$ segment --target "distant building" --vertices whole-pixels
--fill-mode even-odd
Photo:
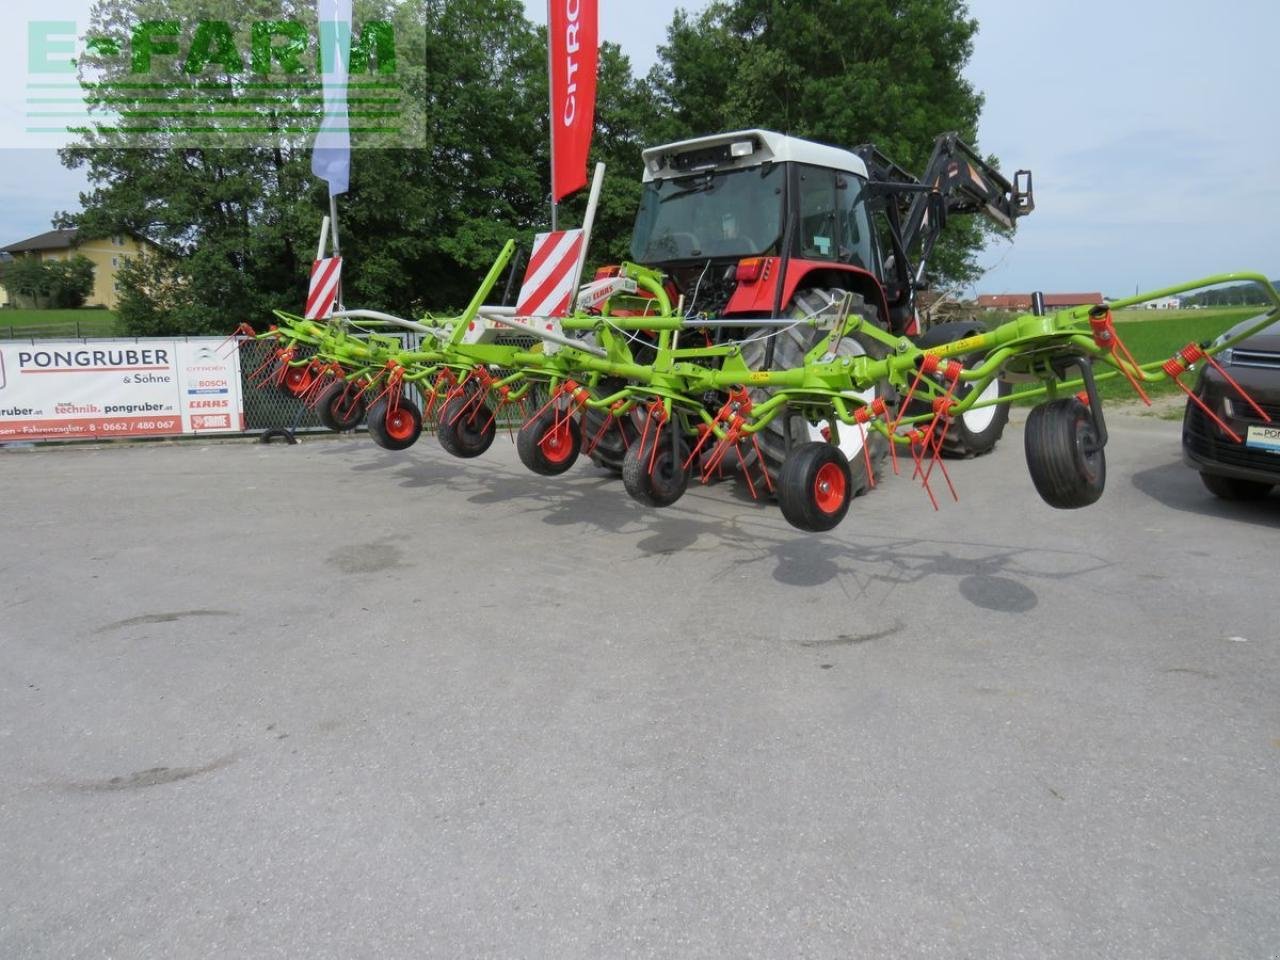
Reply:
[[[9,305],[9,297],[6,289],[0,285],[0,309]],[[12,256],[4,252],[0,251],[0,266],[12,261]]]
[[[1183,305],[1182,298],[1174,296],[1169,296],[1150,301],[1145,304],[1146,309],[1181,309]]]
[[[119,269],[127,260],[161,250],[158,245],[130,234],[120,234],[102,239],[81,239],[77,229],[64,229],[52,231],[0,248],[0,252],[15,257],[36,257],[43,261],[71,259],[80,254],[93,262],[95,281],[93,290],[86,302],[86,306],[104,306],[113,310],[118,305],[117,277]]]
[[[1022,294],[979,295],[975,302],[980,309],[1025,312],[1032,310],[1032,293]],[[1103,295],[1097,291],[1088,293],[1044,293],[1045,306],[1048,311],[1062,310],[1083,306],[1098,306],[1105,302]]]

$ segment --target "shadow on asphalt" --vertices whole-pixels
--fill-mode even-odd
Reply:
[[[1135,473],[1132,478],[1133,487],[1167,507],[1203,516],[1273,527],[1280,527],[1280,488],[1274,489],[1268,497],[1259,501],[1228,501],[1217,498],[1204,487],[1197,472],[1178,461]]]
[[[444,458],[382,457],[352,467],[363,472],[395,466],[401,487],[418,490],[447,483],[475,505],[501,505],[508,511],[536,515],[540,522],[555,527],[589,529],[632,540],[638,560],[688,553],[705,554],[712,580],[727,579],[757,564],[766,564],[775,582],[800,589],[834,584],[851,593],[863,592],[875,583],[883,587],[913,586],[940,579],[953,581],[960,596],[975,607],[1005,613],[1024,613],[1036,608],[1040,599],[1032,585],[1037,581],[1054,582],[1106,568],[1108,562],[1080,552],[1031,549],[986,543],[908,538],[861,537],[853,539],[791,530],[771,503],[753,500],[734,480],[716,484],[716,499],[733,506],[733,515],[708,514],[699,503],[694,487],[682,502],[678,514],[644,507],[628,498],[618,480],[607,472],[578,468],[563,477],[546,478]]]

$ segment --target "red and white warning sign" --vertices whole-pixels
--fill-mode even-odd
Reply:
[[[314,260],[310,280],[309,292],[304,317],[310,320],[323,320],[331,317],[336,299],[341,276],[342,261],[340,257]]]
[[[584,235],[581,229],[537,234],[517,303],[517,314],[522,316],[563,317],[569,312],[583,249]]]

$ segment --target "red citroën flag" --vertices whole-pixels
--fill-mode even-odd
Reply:
[[[550,82],[553,226],[555,206],[561,199],[586,186],[588,157],[593,132],[598,58],[598,0],[549,0],[549,78]]]

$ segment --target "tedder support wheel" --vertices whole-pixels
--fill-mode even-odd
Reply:
[[[1035,487],[1044,501],[1055,508],[1073,509],[1091,505],[1099,499],[1105,486],[1106,474],[1105,451],[1089,409],[1079,399],[1072,397],[1048,402],[1031,409],[1024,428],[1026,462]]]
[[[367,417],[370,436],[377,445],[389,450],[403,450],[413,445],[418,439],[422,431],[422,421],[420,412],[413,404],[403,400],[392,409],[389,398],[385,397],[376,402],[369,408]]]
[[[646,506],[665,507],[674,504],[685,492],[690,476],[683,463],[689,456],[689,449],[681,438],[673,449],[671,429],[669,425],[663,429],[654,431],[643,445],[638,440],[631,445],[623,458],[622,475],[624,486],[630,496]]]
[[[581,448],[581,433],[576,417],[563,414],[552,408],[547,408],[521,427],[517,434],[516,443],[518,455],[523,464],[533,472],[548,476],[558,475],[568,470],[577,459]]]
[[[1227,500],[1256,500],[1267,496],[1274,484],[1201,472],[1200,476],[1204,486],[1215,496]]]
[[[317,402],[316,411],[319,419],[326,428],[338,432],[353,430],[359,424],[365,413],[366,402],[358,385],[342,380],[337,380],[324,389]]]
[[[769,343],[773,343],[771,370],[801,367],[806,355],[827,333],[807,324],[799,324],[779,332],[776,328],[760,328],[742,347],[742,358],[752,370],[764,369]],[[766,467],[774,478],[781,473],[789,448],[806,442],[826,440],[828,427],[821,422],[811,423],[797,413],[784,411],[755,434]],[[840,446],[847,459],[857,466],[851,473],[853,497],[866,493],[874,484],[865,467],[869,459],[872,476],[878,476],[889,454],[889,441],[878,432],[870,431],[866,434],[867,451],[863,452],[864,433],[854,426],[840,424],[837,430]],[[807,289],[796,293],[791,306],[792,316],[806,319],[837,311],[846,291],[838,289]],[[887,351],[873,339],[854,336],[842,338],[837,350],[839,357],[866,355],[881,359]],[[850,312],[875,320],[877,313],[861,296],[854,295]],[[887,384],[878,384],[860,396],[867,403],[887,397]],[[769,398],[770,391],[764,388],[748,388],[753,403],[760,404]],[[753,450],[748,456],[748,462],[755,462]]]
[[[785,519],[800,530],[819,532],[832,529],[844,518],[854,495],[854,481],[848,460],[839,448],[829,443],[807,442],[794,447],[784,462],[778,485],[779,504]]]
[[[637,414],[633,411],[616,418],[608,410],[599,410],[588,407],[584,410],[580,433],[590,447],[589,456],[593,463],[618,475],[622,472],[623,463],[627,450],[641,436],[635,420]],[[604,379],[598,385],[595,392],[599,396],[609,396],[626,386],[626,381],[617,379]],[[590,338],[588,342],[594,343],[594,338]]]
[[[1000,440],[1008,420],[1009,412],[1007,403],[967,410],[955,418],[948,428],[942,448],[942,455],[957,458],[975,457],[990,452]],[[915,341],[917,346],[923,349],[944,345],[984,332],[983,327],[967,322],[958,321],[936,324]],[[1013,387],[997,377],[981,393],[979,399],[985,401],[1007,396]],[[966,369],[977,367],[986,357],[981,354],[971,354],[960,359]],[[975,385],[962,383],[956,393],[957,399],[964,399]],[[928,408],[922,405],[912,412],[928,412]]]
[[[448,453],[461,458],[472,458],[480,456],[491,446],[496,435],[496,419],[488,404],[476,398],[474,394],[468,393],[452,397],[441,407],[438,435],[439,442]]]

